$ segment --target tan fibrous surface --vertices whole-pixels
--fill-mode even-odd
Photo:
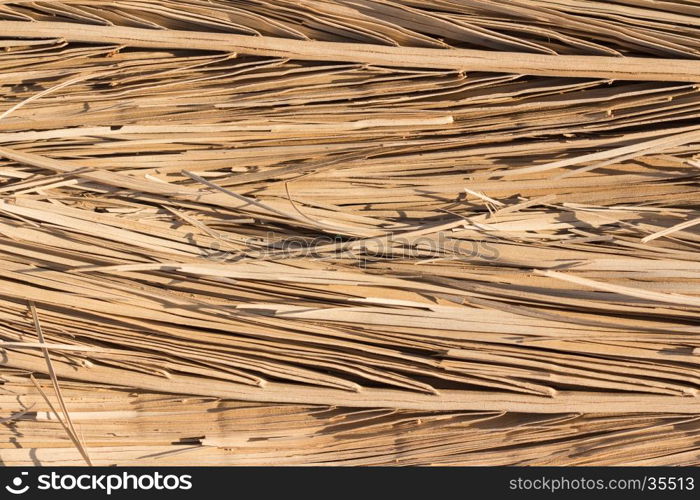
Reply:
[[[0,383],[0,462],[10,465],[393,465],[697,465],[700,461],[700,189],[700,1],[481,0],[116,1],[0,2]]]

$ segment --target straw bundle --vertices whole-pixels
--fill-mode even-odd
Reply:
[[[700,464],[700,190],[700,1],[442,0],[67,0],[0,2],[0,323],[2,463],[14,465],[151,465],[446,464],[649,465]]]

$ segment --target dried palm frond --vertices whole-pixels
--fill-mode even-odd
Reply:
[[[700,4],[693,1],[593,1],[229,0],[69,0],[59,2],[9,1],[0,3],[0,214],[0,333],[3,463],[61,465],[298,464],[643,465],[700,464],[700,189]]]

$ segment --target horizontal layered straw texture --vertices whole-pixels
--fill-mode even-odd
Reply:
[[[671,465],[700,463],[700,288],[698,182],[700,163],[700,4],[693,2],[612,1],[370,1],[80,1],[0,3],[0,218],[0,360],[3,464],[203,464],[470,464]]]

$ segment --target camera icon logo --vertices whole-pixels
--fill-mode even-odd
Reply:
[[[23,476],[27,476],[29,472],[21,472],[21,475],[16,477],[12,479],[12,485],[6,485],[5,487],[7,491],[13,494],[19,495],[25,493],[29,489],[29,485],[22,486],[23,482]]]

